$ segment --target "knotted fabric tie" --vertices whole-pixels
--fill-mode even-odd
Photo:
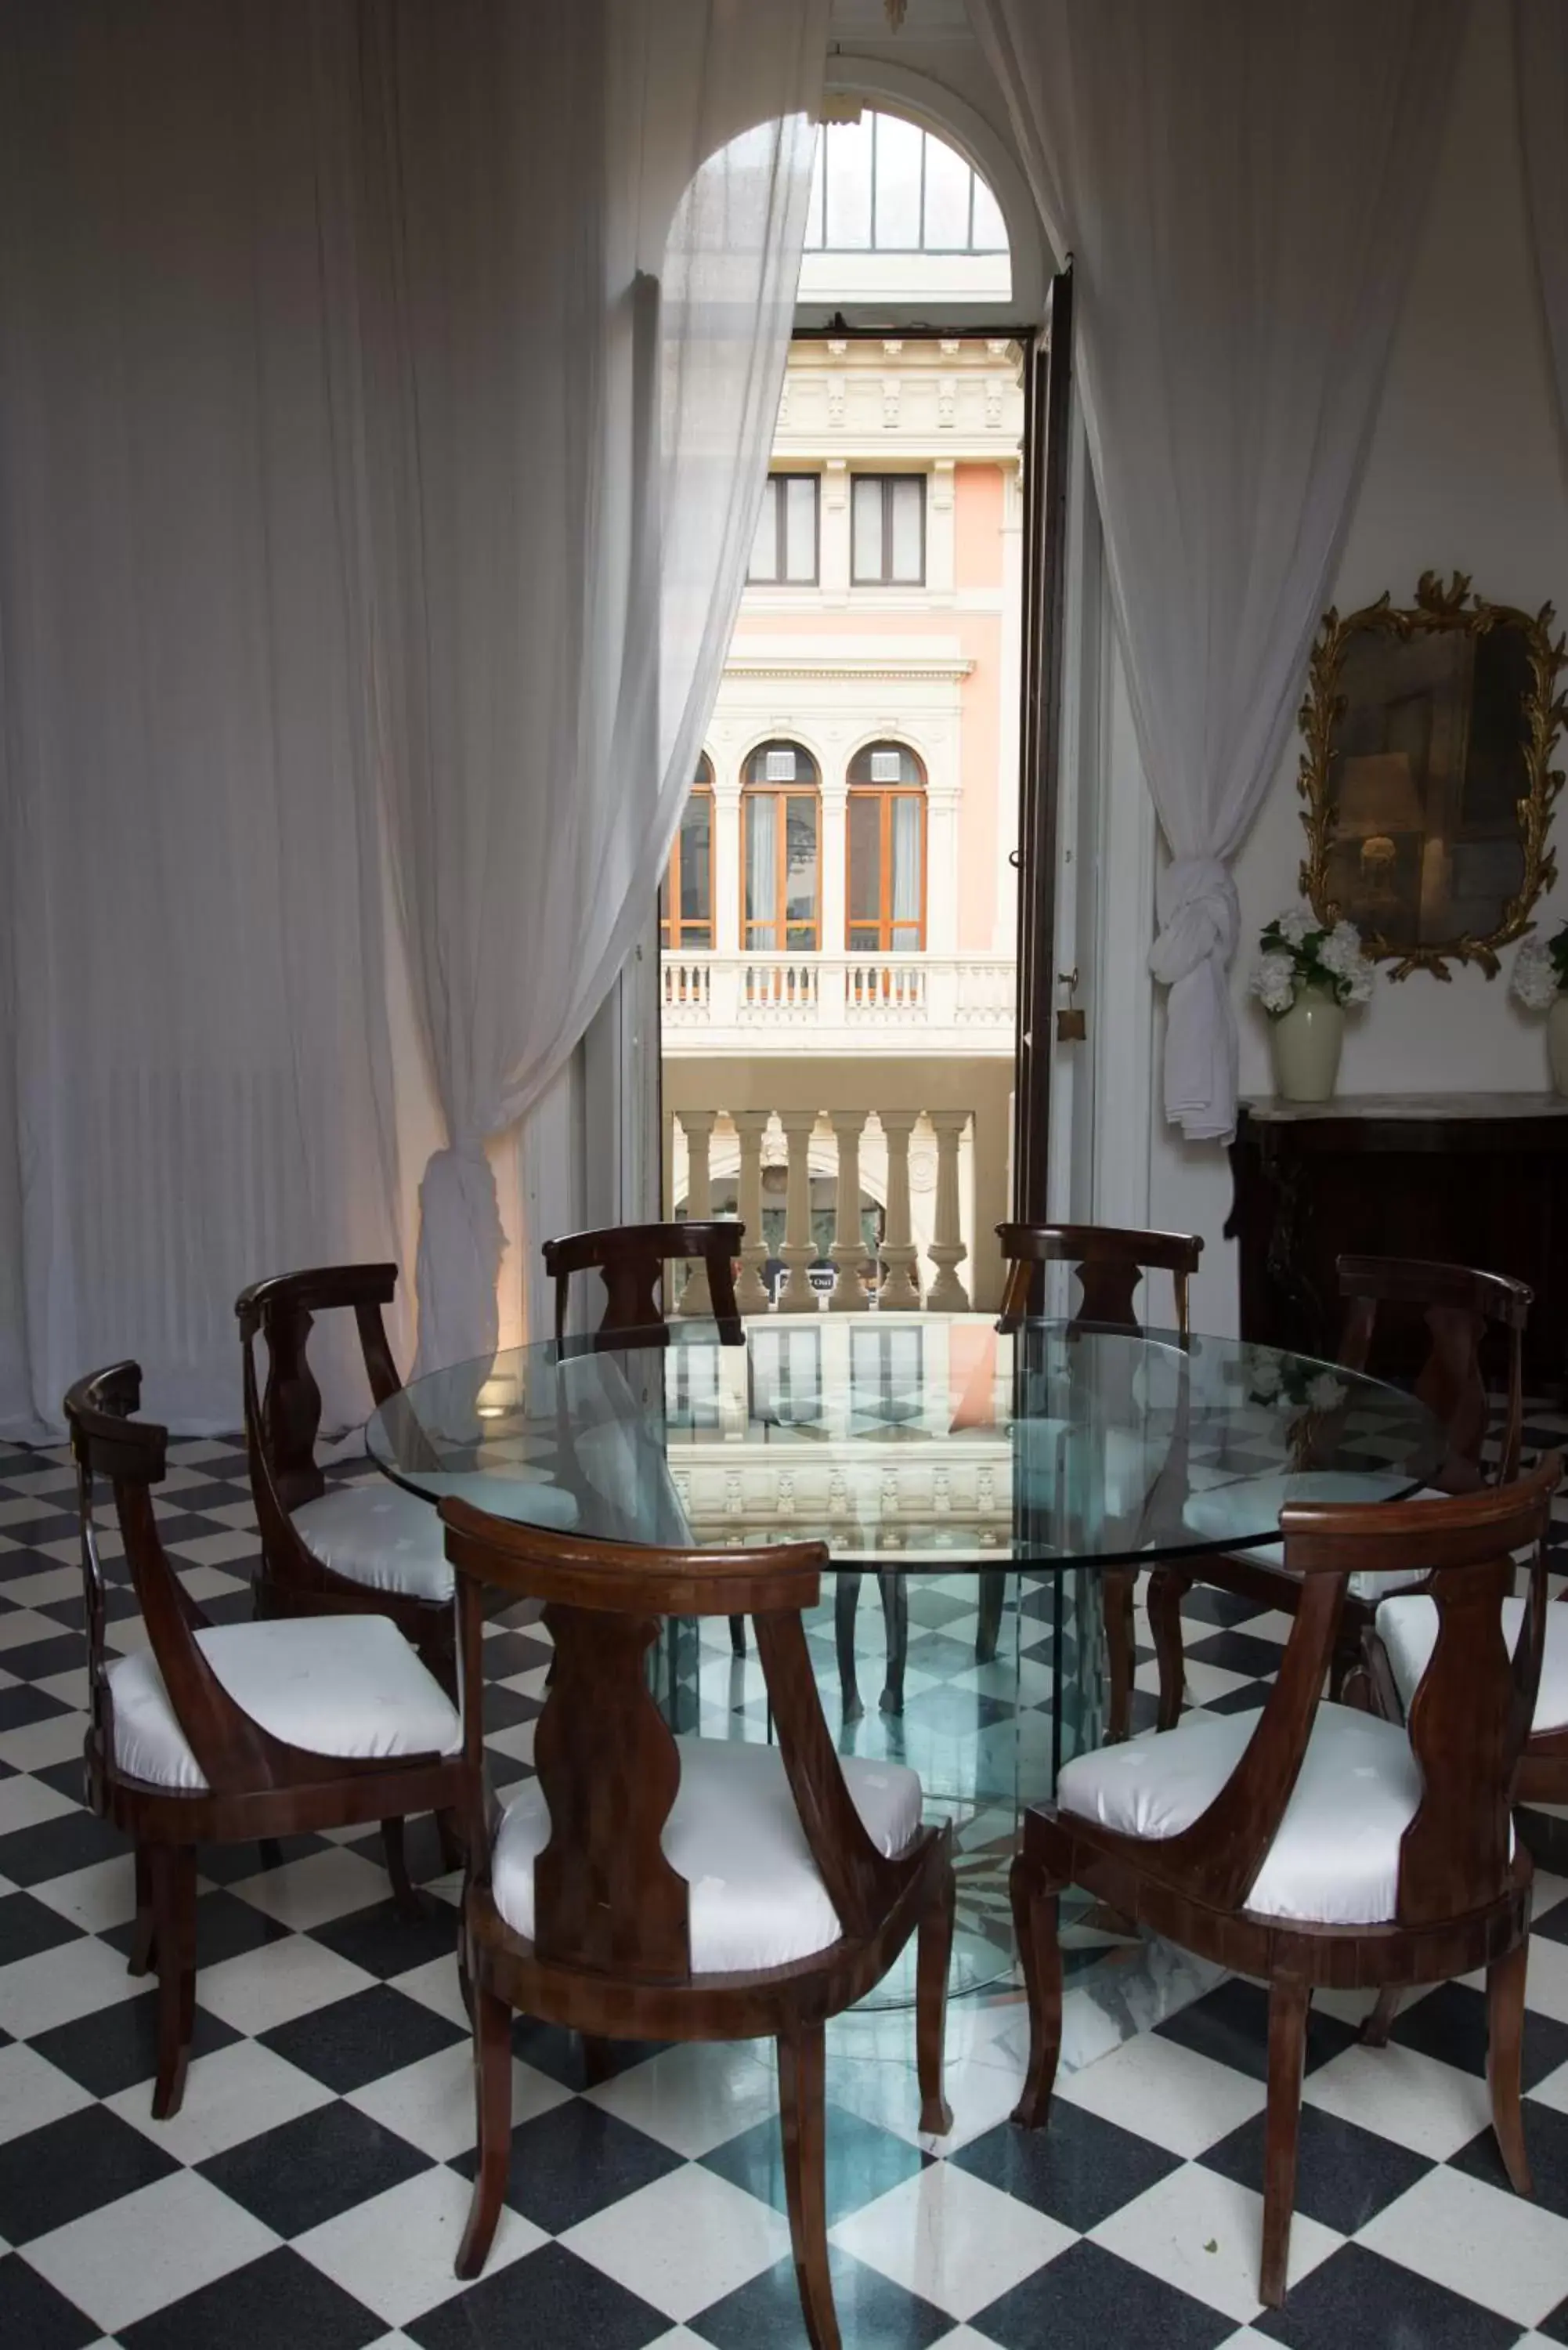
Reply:
[[[1229,868],[1216,858],[1175,858],[1159,879],[1157,899],[1160,929],[1149,956],[1150,972],[1169,988],[1164,1068],[1164,1099],[1168,1120],[1179,1125],[1189,1139],[1229,1139],[1235,1128],[1238,1038],[1227,973],[1240,937],[1240,904]]]
[[[483,1141],[472,1138],[437,1150],[429,1159],[420,1189],[420,1229],[416,1269],[419,1316],[416,1376],[494,1352],[499,1332],[496,1291],[504,1239],[493,1177]]]

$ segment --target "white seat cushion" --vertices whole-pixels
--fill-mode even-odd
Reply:
[[[1387,1922],[1395,1916],[1400,1840],[1420,1804],[1421,1772],[1403,1729],[1350,1708],[1320,1704],[1299,1775],[1275,1838],[1244,1904],[1251,1912],[1327,1925]],[[1057,1806],[1126,1834],[1158,1841],[1179,1834],[1198,1819],[1234,1771],[1262,1714],[1254,1709],[1226,1716],[1208,1716],[1081,1756],[1062,1769],[1057,1786]]]
[[[213,1670],[236,1705],[278,1740],[325,1756],[374,1760],[457,1752],[462,1739],[459,1712],[388,1617],[360,1615],[271,1619],[200,1630],[195,1637]],[[120,1658],[109,1668],[117,1764],[128,1776],[184,1793],[202,1793],[208,1785],[176,1718],[153,1654],[149,1648]]]
[[[1423,1595],[1411,1595],[1386,1601],[1378,1608],[1376,1626],[1387,1653],[1395,1681],[1407,1713],[1436,1644],[1438,1622],[1437,1602]],[[1544,1655],[1532,1730],[1542,1733],[1568,1727],[1568,1604],[1547,1607]],[[1511,1596],[1502,1605],[1502,1632],[1511,1653],[1516,1644],[1523,1620],[1525,1600]]]
[[[813,1955],[839,1939],[841,1925],[810,1854],[777,1750],[764,1745],[680,1737],[680,1783],[662,1836],[664,1854],[690,1887],[690,1950],[693,1971],[721,1973],[774,1968]],[[550,1835],[545,1801],[536,1781],[524,1785],[502,1819],[493,1848],[493,1886],[497,1910],[513,1930],[531,1939],[534,1930],[534,1864]],[[842,1763],[848,1790],[873,1844],[887,1857],[905,1850],[921,1825],[922,1793],[919,1775],[902,1765],[848,1759]]]
[[[379,1477],[375,1482],[337,1485],[292,1513],[293,1524],[305,1546],[323,1565],[358,1586],[434,1603],[451,1601],[455,1581],[444,1550],[444,1532],[434,1503]]]
[[[1387,1474],[1320,1471],[1290,1471],[1233,1481],[1191,1494],[1184,1506],[1184,1521],[1194,1532],[1212,1539],[1239,1537],[1276,1518],[1287,1503],[1317,1501],[1344,1504],[1390,1500],[1401,1493],[1405,1482]],[[1347,1592],[1369,1605],[1418,1579],[1402,1571],[1359,1570],[1348,1576]],[[1250,1545],[1238,1555],[1281,1572],[1286,1571],[1282,1542]],[[1431,1489],[1421,1489],[1410,1499],[1431,1500],[1448,1498]]]

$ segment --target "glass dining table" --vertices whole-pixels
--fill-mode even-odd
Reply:
[[[1050,1797],[1062,1763],[1105,1735],[1104,1570],[1277,1542],[1279,1509],[1288,1498],[1397,1500],[1430,1480],[1446,1451],[1440,1424],[1409,1394],[1337,1367],[1231,1338],[1116,1331],[1032,1319],[1007,1334],[984,1315],[829,1315],[748,1317],[733,1344],[710,1321],[504,1351],[416,1379],[378,1409],[367,1430],[369,1455],[390,1478],[435,1502],[452,1492],[498,1514],[620,1543],[718,1548],[813,1538],[826,1544],[830,1571],[807,1627],[826,1713],[844,1752],[905,1761],[920,1772],[929,1812],[953,1819],[961,1891],[951,1984],[956,1994],[997,1981],[1012,1964],[1006,1877],[1023,1806]],[[673,1729],[741,1740],[770,1736],[766,1694],[753,1648],[737,1655],[721,1621],[671,1625],[657,1653],[656,1692]],[[880,1676],[879,1700],[867,1704],[859,1684]]]

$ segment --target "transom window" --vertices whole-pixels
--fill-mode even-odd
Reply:
[[[820,797],[818,771],[813,756],[800,744],[780,739],[759,745],[746,759],[742,794],[743,880],[742,947],[750,951],[815,951],[820,945]]]
[[[1007,239],[1002,215],[990,189],[961,155],[942,140],[898,117],[867,110],[857,122],[826,124],[819,140],[805,235],[806,251],[1006,254]]]
[[[748,575],[751,584],[815,584],[818,575],[820,478],[815,474],[770,473],[766,483]]]
[[[919,474],[881,475],[856,474],[852,482],[852,580],[854,584],[922,584],[925,577],[925,477]]]
[[[919,759],[907,745],[889,742],[866,746],[851,760],[848,772],[847,835],[846,948],[852,952],[918,951],[925,946],[926,857],[926,775]]]
[[[705,753],[701,758],[693,785],[683,810],[659,901],[660,945],[668,951],[711,951],[714,944],[714,840],[712,767]]]

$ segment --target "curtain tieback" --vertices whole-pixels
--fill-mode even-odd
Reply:
[[[1241,916],[1238,894],[1228,865],[1214,857],[1177,858],[1159,878],[1156,899],[1160,929],[1148,958],[1149,971],[1162,983],[1171,986],[1198,969],[1205,962],[1217,959],[1221,971],[1229,965],[1239,941]]]

